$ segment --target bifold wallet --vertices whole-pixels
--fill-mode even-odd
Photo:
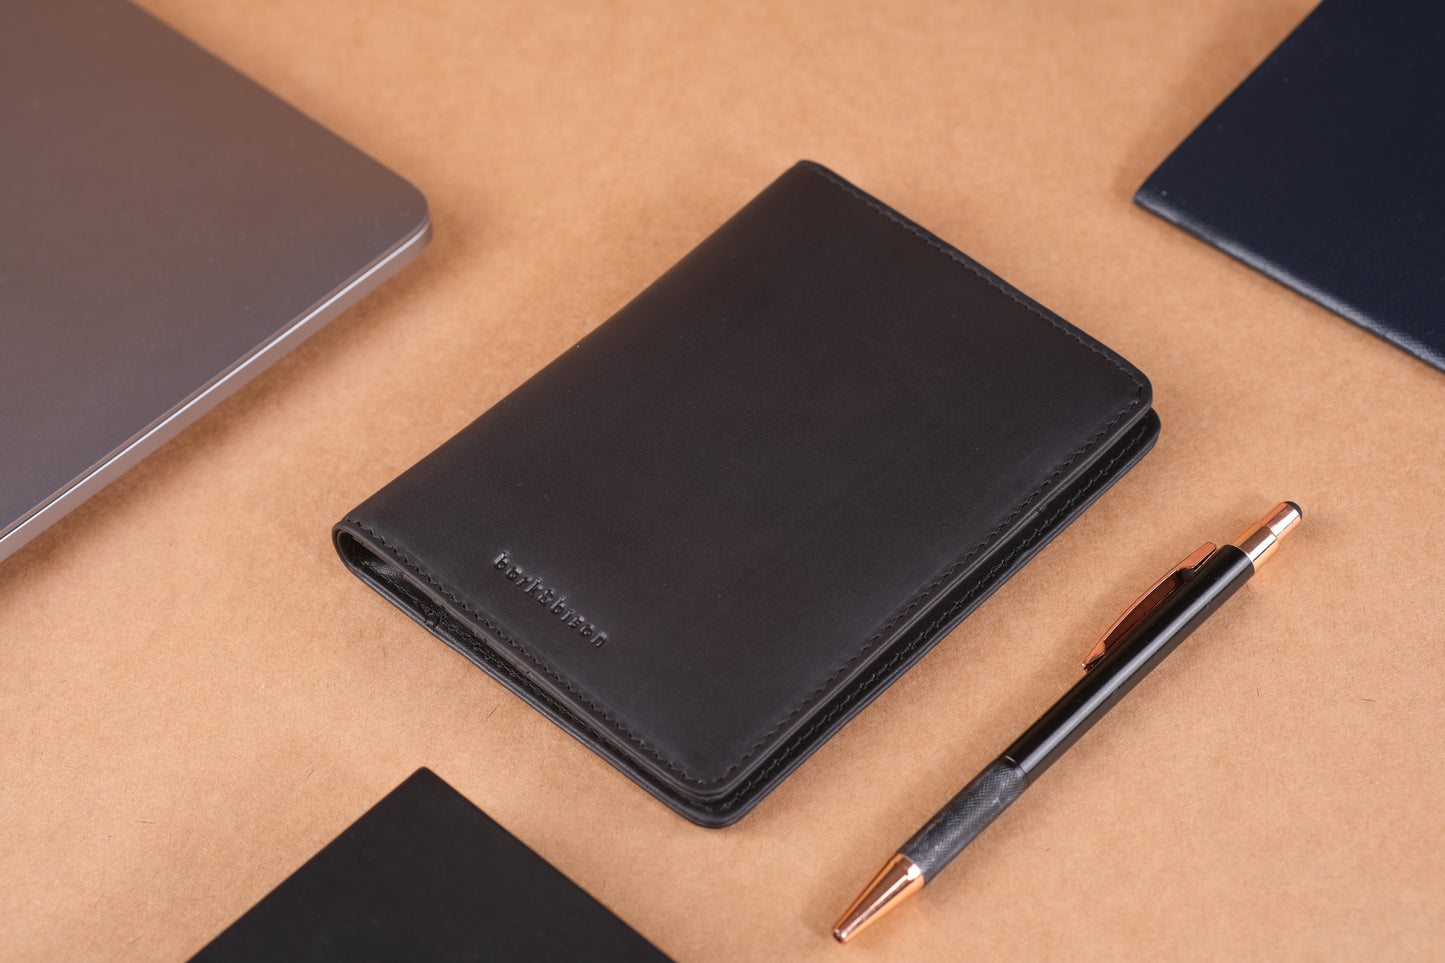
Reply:
[[[1148,382],[1133,366],[950,246],[824,168],[805,161],[787,172],[625,307],[442,446],[355,509],[333,531],[340,557],[368,584],[682,815],[705,827],[734,823],[1142,457],[1159,433]]]
[[[192,963],[275,961],[294,963],[378,960],[411,961],[545,961],[572,960],[667,963],[666,955],[425,767],[408,778],[193,957]]]

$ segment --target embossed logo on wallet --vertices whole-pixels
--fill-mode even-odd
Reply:
[[[535,575],[529,575],[511,561],[510,553],[503,551],[494,561],[494,568],[526,595],[545,607],[552,614],[569,627],[577,630],[581,637],[595,647],[602,647],[607,640],[606,634],[598,630],[597,626],[567,604],[567,599]]]

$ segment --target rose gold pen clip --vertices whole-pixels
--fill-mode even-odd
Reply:
[[[1181,561],[1139,597],[1115,622],[1103,635],[1083,661],[1083,667],[1086,672],[1090,669],[1144,620],[1153,611],[1184,584],[1194,572],[1217,548],[1214,542],[1205,542]]]
[[[1084,659],[1083,668],[1087,672],[1155,610],[1184,585],[1218,548],[1213,542],[1206,542],[1182,560],[1138,598],[1112,625]],[[1291,501],[1278,504],[1265,519],[1242,532],[1232,543],[1249,555],[1256,568],[1273,553],[1280,537],[1300,519],[1300,510]]]

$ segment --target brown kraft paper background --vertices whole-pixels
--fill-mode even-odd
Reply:
[[[165,960],[192,954],[420,765],[427,765],[679,961],[966,959],[1439,959],[1445,956],[1445,645],[1444,376],[1132,206],[1131,194],[1151,170],[1306,14],[1305,0],[715,3],[535,3],[144,0],[149,10],[414,182],[429,197],[436,239],[417,263],[0,567],[0,956],[17,960]],[[1152,380],[1165,431],[1145,461],[736,827],[712,832],[686,823],[348,575],[327,540],[331,523],[596,326],[799,157],[822,162],[962,249],[1138,365]],[[1166,662],[920,896],[846,948],[829,938],[830,924],[887,855],[1076,679],[1079,660],[1124,605],[1200,541],[1227,539],[1285,497],[1301,503],[1306,519],[1268,568]]]

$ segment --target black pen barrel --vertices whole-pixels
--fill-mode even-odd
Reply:
[[[1258,523],[1245,530],[1233,543],[1217,548],[1207,542],[1144,595],[1090,653],[1084,676],[999,757],[986,767],[895,853],[834,926],[833,936],[841,942],[848,941],[918,891],[1003,813],[1028,787],[1143,678],[1228,599],[1254,574],[1255,567],[1270,557],[1281,538],[1299,522],[1302,512],[1294,502],[1282,502]]]
[[[918,866],[925,880],[931,879],[1023,793],[1030,784],[1066,751],[1146,675],[1248,580],[1255,568],[1248,555],[1233,545],[1224,545],[1207,558],[1193,576],[1100,661],[1006,751],[980,773],[898,850]]]
[[[1248,580],[1255,568],[1248,554],[1233,545],[1222,545],[1201,564],[1195,574],[1143,620],[1129,636],[1108,653],[1006,750],[1002,757],[1017,765],[1031,784],[1142,679]]]

